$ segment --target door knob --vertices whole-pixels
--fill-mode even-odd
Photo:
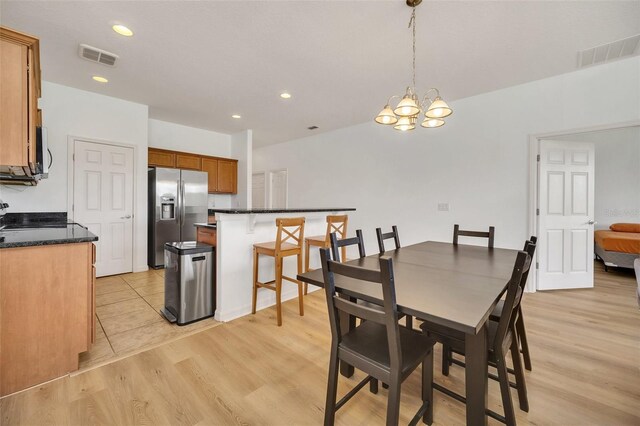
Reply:
[[[121,217],[121,219],[129,219],[133,216],[130,215],[126,215],[126,216]]]
[[[589,220],[587,223],[587,224],[592,225],[597,224],[597,222],[593,220]]]

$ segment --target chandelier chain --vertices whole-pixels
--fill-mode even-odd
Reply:
[[[412,27],[412,51],[413,55],[412,68],[413,73],[412,75],[413,89],[415,93],[416,87],[416,14],[415,7],[413,5],[411,19],[410,17],[409,27]]]

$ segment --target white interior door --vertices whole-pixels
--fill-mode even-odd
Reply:
[[[281,170],[279,171],[274,171],[270,172],[270,208],[287,208],[288,200],[288,174],[286,170]]]
[[[252,208],[257,209],[262,209],[266,207],[266,180],[264,171],[259,173],[252,173]]]
[[[133,148],[78,140],[74,140],[74,149],[73,216],[76,222],[88,227],[90,231],[99,237],[96,247],[96,275],[101,276],[132,272],[133,254]]]
[[[539,228],[538,257],[539,261],[538,290],[580,288],[593,287],[594,227],[594,144],[584,143],[542,140],[540,149],[539,194]]]

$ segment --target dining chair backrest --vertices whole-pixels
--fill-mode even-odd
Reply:
[[[392,258],[381,256],[379,260],[380,270],[373,270],[349,265],[330,260],[330,253],[328,248],[321,248],[320,252],[332,337],[332,345],[339,346],[342,340],[342,332],[339,319],[340,312],[383,325],[386,329],[388,348],[369,348],[371,352],[388,350],[391,371],[398,371],[402,363],[402,358],[398,325],[398,314],[396,300]],[[380,286],[383,298],[383,305],[381,310],[357,303],[338,296],[336,292],[336,280],[337,276],[368,282],[371,286]]]
[[[326,243],[330,243],[330,233],[337,233],[339,238],[339,239],[343,239],[347,236],[348,215],[328,215],[326,218],[327,226],[326,230],[325,239]]]
[[[350,246],[357,245],[359,252],[359,258],[367,257],[366,256],[363,238],[362,234],[362,230],[358,229],[355,237],[349,238],[338,239],[337,233],[333,232],[330,235],[331,250],[332,254],[332,259],[338,262],[343,262],[347,260],[346,257],[341,260],[340,253],[340,248],[345,248]]]
[[[283,248],[283,244],[287,243],[295,245],[298,249],[302,249],[304,238],[305,217],[300,217],[298,218],[280,218],[276,219],[277,233],[275,248],[276,252],[280,252]]]
[[[481,231],[477,231],[461,230],[458,224],[454,224],[453,240],[453,244],[456,245],[458,244],[458,238],[459,236],[479,238],[488,238],[488,247],[493,249],[494,245],[495,228],[491,225],[488,232]]]
[[[517,311],[523,292],[522,284],[523,276],[528,273],[531,265],[531,256],[525,251],[519,251],[515,261],[511,277],[507,286],[507,292],[499,322],[494,342],[491,342],[496,350],[501,347],[502,343],[516,318]],[[526,278],[524,280],[526,283]]]
[[[392,231],[387,233],[382,233],[381,228],[377,228],[376,231],[380,254],[384,253],[385,249],[384,240],[393,239],[395,243],[395,248],[397,249],[401,247],[397,226],[393,225],[392,227]]]

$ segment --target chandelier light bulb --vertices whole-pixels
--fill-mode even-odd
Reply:
[[[415,120],[412,119],[412,117],[400,117],[397,123],[394,127],[394,129],[401,131],[405,131],[412,130],[415,128]]]
[[[387,104],[380,113],[376,116],[375,121],[380,124],[389,125],[395,124],[398,122],[398,118],[395,115],[391,109],[391,107]]]
[[[426,116],[430,118],[444,118],[452,114],[452,111],[445,101],[443,101],[440,97],[436,97],[436,98],[431,104],[426,112]]]
[[[397,115],[401,117],[410,117],[419,113],[420,109],[417,104],[415,100],[410,94],[406,94],[394,110],[393,112]]]
[[[443,126],[446,122],[442,119],[436,118],[429,118],[427,117],[421,124],[422,127],[429,128],[434,128]]]

